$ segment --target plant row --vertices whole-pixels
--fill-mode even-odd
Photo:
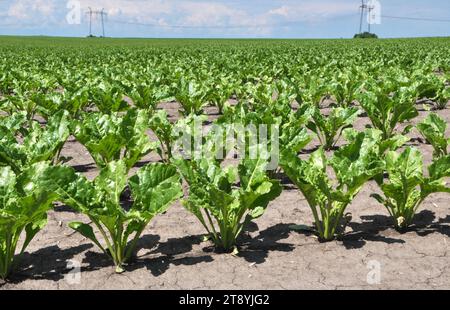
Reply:
[[[46,214],[55,201],[60,201],[88,217],[90,223],[72,222],[69,226],[96,244],[115,264],[118,272],[122,272],[134,253],[137,241],[153,217],[164,212],[183,194],[181,180],[185,181],[189,189],[183,200],[183,206],[196,216],[205,229],[208,237],[218,249],[237,252],[237,239],[249,222],[263,215],[268,205],[282,193],[282,186],[268,167],[271,142],[268,146],[247,144],[246,154],[256,147],[258,156],[254,158],[243,157],[237,167],[215,157],[217,151],[211,140],[218,138],[211,134],[202,138],[204,154],[194,159],[173,157],[169,151],[175,142],[174,127],[195,136],[194,121],[202,116],[190,116],[175,123],[168,122],[166,111],[157,111],[151,118],[147,111],[133,108],[124,114],[116,113],[105,114],[94,112],[83,114],[82,120],[73,120],[67,111],[61,111],[51,117],[45,126],[27,118],[25,112],[2,117],[0,152],[0,241],[0,275],[5,278],[14,267],[16,254],[20,256],[34,237],[46,225]],[[435,149],[433,161],[425,174],[422,156],[417,149],[406,147],[399,151],[409,139],[393,130],[386,132],[374,122],[372,127],[360,133],[344,124],[337,129],[347,142],[330,157],[326,152],[326,142],[306,159],[301,159],[298,155],[311,141],[317,125],[314,121],[317,107],[305,104],[295,111],[282,96],[270,104],[253,107],[247,102],[228,107],[216,123],[223,126],[230,123],[253,124],[277,124],[280,129],[280,167],[306,198],[315,220],[315,231],[321,241],[333,240],[345,230],[344,216],[347,208],[367,181],[376,180],[383,194],[372,196],[388,209],[398,230],[403,231],[412,224],[416,211],[429,195],[436,192],[450,192],[445,180],[450,176],[450,156],[446,154],[449,139],[445,137],[446,122],[432,112],[417,128]],[[92,182],[69,166],[62,164],[61,149],[71,133],[86,147],[100,170],[98,177]],[[129,177],[131,170],[147,153],[158,150],[165,162],[148,164]],[[151,128],[160,141],[151,141],[147,133]],[[335,123],[332,117],[322,117],[324,123]],[[124,200],[124,194],[131,191],[131,196]],[[21,235],[25,236],[19,249]],[[237,146],[228,144],[228,150]]]

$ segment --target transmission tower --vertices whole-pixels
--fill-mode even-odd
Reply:
[[[101,8],[103,9],[99,12],[97,13],[100,14],[101,18],[102,30],[102,36],[104,39],[105,35],[104,20],[104,16],[105,18],[107,14],[108,13],[104,12],[104,8]]]
[[[92,34],[92,18],[93,12],[91,8],[91,7],[88,8],[89,10],[90,11],[85,14],[89,14],[89,35],[91,38]]]
[[[107,17],[107,13],[106,13],[104,8],[100,9],[102,10],[97,10],[93,11],[90,6],[89,9],[88,7],[89,12],[85,13],[89,15],[89,36],[92,36],[92,21],[93,15],[96,16],[100,16],[101,23],[102,29],[102,37],[105,37],[105,18]]]
[[[365,10],[369,7],[366,5],[364,0],[361,0],[361,4],[360,8],[361,10],[360,23],[359,32],[361,35],[362,31],[363,22],[364,14]]]
[[[361,12],[360,21],[359,31],[360,35],[362,32],[364,15],[367,10],[367,17],[370,17],[372,12],[375,8],[374,6],[370,6],[369,3],[366,3],[365,0],[361,0],[361,4],[360,8]],[[371,30],[371,22],[368,21],[368,31],[370,34]]]

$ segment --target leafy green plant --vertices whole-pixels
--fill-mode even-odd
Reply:
[[[370,119],[374,128],[382,130],[384,139],[389,139],[395,134],[395,130],[399,124],[412,119],[418,116],[418,112],[415,106],[415,99],[414,92],[410,89],[405,87],[401,87],[398,89],[391,89],[391,87],[383,87],[373,86],[371,90],[364,93],[359,96],[360,103]],[[409,125],[404,132],[408,132],[411,128]]]
[[[2,100],[5,107],[5,111],[6,111],[11,115],[18,112],[25,112],[27,121],[30,127],[36,114],[38,107],[37,103],[29,99],[29,93],[25,91],[16,91],[18,92],[11,95],[6,95],[4,99]]]
[[[182,195],[180,178],[175,167],[157,163],[145,166],[129,179],[127,179],[127,164],[123,161],[115,161],[107,164],[101,171],[98,177],[93,181],[89,181],[83,176],[75,172],[73,168],[63,166],[51,167],[47,173],[48,187],[57,193],[62,201],[76,210],[86,215],[92,223],[73,222],[69,224],[70,227],[90,240],[112,259],[116,267],[116,272],[123,272],[124,264],[128,262],[131,257],[141,235],[151,220],[158,214],[165,212],[175,200]],[[121,196],[128,184],[133,200],[132,205],[127,205],[121,200]],[[100,235],[103,239],[103,245],[97,237],[94,228],[98,230]]]
[[[329,150],[333,148],[339,140],[343,130],[347,128],[352,127],[354,121],[359,114],[359,110],[356,108],[343,108],[339,107],[337,108],[333,108],[328,116],[323,115],[317,107],[312,115],[312,120],[306,126],[317,135],[319,139],[321,144],[325,150]]]
[[[297,78],[299,79],[291,82],[294,88],[296,96],[296,100],[298,104],[311,104],[320,107],[324,98],[328,95],[329,92],[327,80],[322,77],[318,76],[313,76],[306,74]]]
[[[448,144],[450,143],[450,139],[445,137],[447,126],[446,121],[434,113],[430,113],[425,120],[417,125],[417,128],[421,134],[426,140],[429,143],[433,146],[434,150],[433,157],[440,157],[444,156],[448,154]]]
[[[438,110],[442,110],[446,109],[450,100],[450,87],[445,87],[438,91],[437,97],[435,98],[436,104],[436,109]]]
[[[9,167],[0,167],[0,278],[5,279],[13,270],[17,266],[19,258],[36,235],[47,224],[47,211],[52,207],[52,203],[56,198],[41,181],[43,174],[48,166],[46,163],[38,163],[31,166],[22,173],[18,175]],[[21,243],[20,251],[17,254],[17,249]]]
[[[176,164],[184,178],[189,185],[189,197],[182,202],[186,209],[195,215],[206,230],[217,248],[228,252],[237,251],[236,246],[237,239],[247,224],[251,221],[262,216],[269,203],[281,194],[282,188],[278,181],[270,179],[266,174],[267,160],[261,157],[254,160],[246,159],[241,162],[238,168],[231,166],[223,169],[218,162],[212,159],[190,160],[177,160]]]
[[[154,114],[150,120],[149,125],[150,128],[158,138],[160,145],[158,149],[158,153],[164,162],[170,162],[172,155],[172,150],[174,141],[176,138],[174,134],[174,125],[169,121],[167,113],[165,110],[159,110]]]
[[[330,84],[329,88],[330,92],[334,97],[338,106],[345,108],[349,107],[357,97],[357,94],[361,86],[361,81],[358,77],[359,73],[355,67],[352,71],[345,71],[337,76]]]
[[[380,130],[372,129],[367,129],[363,132],[366,134],[367,138],[373,141],[376,141],[376,148],[372,149],[378,154],[379,158],[384,158],[387,151],[396,151],[407,143],[410,139],[409,137],[399,134],[395,135],[388,139],[383,139],[383,134]],[[349,144],[356,143],[360,136],[361,132],[353,128],[348,128],[343,131],[343,135],[345,139]]]
[[[99,167],[104,167],[109,163],[116,160],[124,159],[129,170],[144,156],[157,147],[155,143],[151,142],[146,132],[148,128],[148,113],[143,110],[131,109],[123,116],[116,114],[86,113],[81,121],[75,122],[73,132],[77,140],[86,147],[94,160]]]
[[[119,112],[126,111],[130,107],[128,103],[124,100],[124,96],[120,88],[115,86],[111,86],[106,84],[101,84],[98,88],[94,88],[91,92],[91,97],[93,102],[100,112],[104,114],[110,114],[115,112]]]
[[[80,90],[72,94],[68,92],[61,93],[55,92],[50,94],[38,93],[32,95],[31,100],[36,103],[37,106],[36,111],[43,117],[47,120],[51,118],[55,114],[61,110],[65,110],[68,111],[70,116],[74,119],[78,118],[81,111],[88,105],[89,101],[88,92],[84,90]]]
[[[27,120],[24,113],[13,115],[4,119],[0,125],[0,166],[5,165],[10,166],[17,175],[29,166],[35,163],[49,160],[55,163],[59,162],[59,156],[63,146],[70,134],[69,128],[70,124],[68,113],[64,111],[60,111],[49,119],[48,125],[42,127],[38,122],[33,121],[30,127],[26,127]]]
[[[423,171],[423,161],[421,153],[417,150],[412,148],[407,148],[403,153],[389,152],[386,157],[386,168],[388,175],[388,182],[379,183],[385,197],[377,194],[372,194],[372,197],[385,206],[394,220],[396,229],[403,231],[411,225],[418,209],[423,202],[430,194],[438,192],[445,192],[450,193],[450,187],[446,187],[445,177],[450,177],[450,156],[445,156],[435,160],[428,168],[429,176],[425,177]]]
[[[139,85],[130,92],[129,96],[133,101],[134,104],[137,108],[147,110],[149,114],[153,113],[156,109],[159,102],[164,99],[168,97],[164,91],[161,91],[161,87],[158,85]]]
[[[430,74],[426,74],[420,71],[414,76],[416,88],[417,93],[419,98],[426,98],[434,103],[435,109],[442,110],[446,108],[450,99],[450,87],[446,86],[445,78],[441,78],[435,75],[434,73]]]
[[[164,110],[158,110],[149,121],[149,126],[158,139],[159,145],[157,151],[163,161],[167,163],[171,162],[174,155],[174,151],[180,151],[176,148],[177,146],[182,147],[182,145],[177,145],[176,142],[184,142],[178,140],[183,134],[187,134],[189,136],[193,136],[193,132],[195,124],[202,125],[207,118],[206,116],[200,116],[192,115],[179,119],[177,122],[173,123],[169,120],[167,112]]]
[[[328,160],[322,147],[313,153],[308,160],[301,160],[294,151],[284,150],[281,156],[281,166],[286,174],[299,189],[305,197],[312,211],[315,221],[316,232],[321,241],[329,241],[334,239],[342,225],[345,210],[367,181],[383,171],[383,164],[378,155],[378,144],[379,140],[375,140],[371,134],[361,132],[355,137],[353,142],[341,148]],[[333,170],[337,181],[333,181],[329,168]]]
[[[203,85],[198,82],[192,81],[191,82],[184,78],[181,78],[176,85],[175,96],[176,100],[180,103],[182,107],[182,111],[179,111],[185,116],[193,114],[198,115],[202,113],[203,107],[207,104],[208,94],[208,89]]]
[[[235,85],[227,80],[223,78],[218,84],[214,85],[213,89],[210,91],[209,96],[209,101],[216,106],[219,110],[219,114],[223,114],[224,107],[227,102],[231,97],[233,94],[235,90]]]

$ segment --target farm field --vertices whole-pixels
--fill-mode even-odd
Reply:
[[[450,110],[450,38],[378,40],[164,40],[33,38],[0,37],[0,259],[1,289],[450,289],[449,237],[450,233],[450,157],[448,153]],[[198,131],[194,123],[201,123],[200,131],[229,127],[239,137],[239,125],[269,126],[270,138],[277,128],[278,148],[273,140],[253,143],[251,133],[244,132],[246,158],[214,158],[218,145],[210,146],[217,135],[204,134],[199,142],[208,152],[197,158],[179,158],[175,153],[182,133],[194,141]],[[264,148],[280,157],[276,166],[271,168]],[[238,142],[226,140],[229,150],[238,148]],[[18,255],[27,236],[30,240],[22,255]],[[248,156],[254,146],[259,150],[256,157]]]

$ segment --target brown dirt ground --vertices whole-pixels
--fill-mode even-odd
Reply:
[[[124,274],[115,274],[114,268],[106,257],[86,239],[72,231],[67,225],[70,221],[86,219],[81,215],[73,212],[68,208],[61,205],[49,214],[49,223],[30,245],[21,262],[21,269],[0,289],[362,289],[450,289],[450,197],[439,193],[426,200],[421,209],[414,226],[408,233],[401,234],[392,229],[391,221],[386,210],[368,195],[379,190],[374,182],[369,182],[348,209],[354,217],[343,240],[320,244],[316,237],[305,232],[291,231],[290,226],[294,224],[312,225],[312,215],[305,200],[295,187],[287,183],[283,194],[269,206],[265,215],[256,221],[241,238],[241,247],[239,256],[213,253],[210,243],[201,242],[203,230],[196,218],[186,211],[178,202],[165,214],[154,219],[141,238],[137,258]],[[71,165],[91,178],[98,174],[93,161],[85,149],[71,138],[63,151],[63,156],[72,156]],[[76,285],[67,280],[69,270],[66,265],[68,260],[81,261],[81,281]],[[367,279],[371,260],[381,263],[381,280],[379,284],[368,284]],[[409,143],[421,149],[427,163],[431,160],[432,148],[416,139]],[[177,103],[168,103],[163,106],[175,120],[178,107]],[[363,129],[368,122],[368,118],[360,117],[355,125],[356,129]],[[157,155],[153,154],[144,158],[143,163],[160,160]],[[450,113],[449,109],[437,112],[449,122]],[[211,119],[216,117],[214,107],[207,110]],[[428,112],[422,111],[416,123],[425,117]],[[418,138],[418,133],[414,130],[409,136]]]

